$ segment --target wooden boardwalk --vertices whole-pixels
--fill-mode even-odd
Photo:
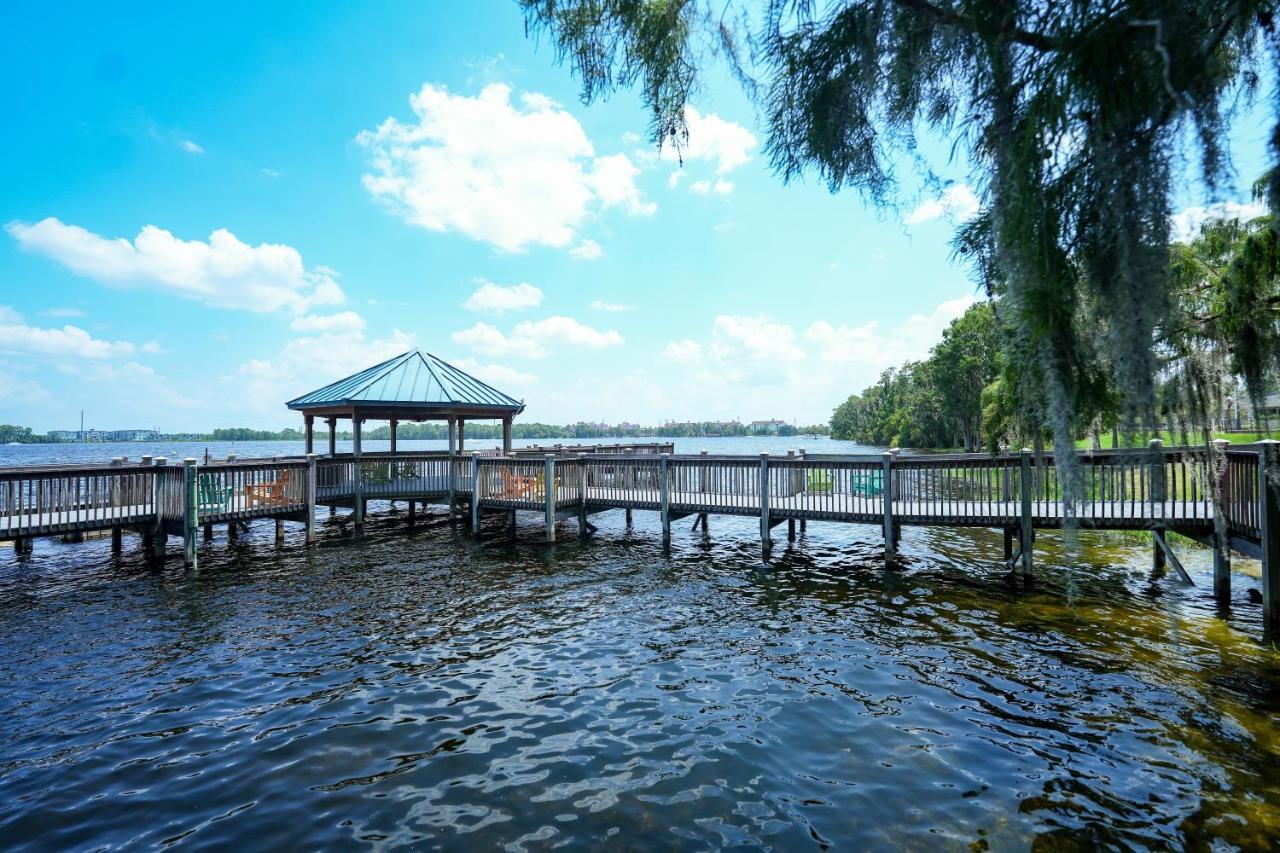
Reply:
[[[263,518],[305,524],[308,542],[314,540],[317,506],[350,506],[355,526],[361,526],[370,500],[445,504],[453,512],[465,505],[477,536],[484,514],[532,511],[543,516],[547,540],[555,539],[557,521],[577,517],[580,531],[591,530],[590,515],[613,510],[657,512],[666,544],[672,520],[692,516],[729,515],[759,518],[762,547],[770,548],[774,526],[820,521],[875,525],[883,531],[886,561],[893,562],[901,528],[906,525],[992,527],[1005,531],[1005,558],[1010,567],[1031,575],[1035,530],[1071,526],[1088,529],[1151,530],[1157,562],[1176,561],[1163,536],[1175,531],[1215,547],[1215,590],[1225,597],[1229,592],[1231,550],[1264,559],[1263,584],[1269,622],[1280,619],[1280,557],[1269,559],[1273,542],[1280,548],[1280,503],[1272,480],[1280,480],[1280,454],[1274,441],[1244,448],[1164,448],[1157,442],[1142,450],[1084,453],[1071,473],[1059,471],[1052,457],[1030,454],[905,456],[890,451],[879,456],[718,456],[636,452],[636,447],[549,448],[542,454],[493,455],[408,452],[221,461],[203,465],[189,459],[176,464],[162,458],[98,465],[0,469],[0,539],[16,540],[18,553],[27,553],[34,537],[110,529],[117,549],[124,529],[140,533],[153,553],[162,556],[167,536],[181,537],[188,566],[196,564],[196,531]],[[1063,503],[1067,476],[1075,478],[1076,505]]]

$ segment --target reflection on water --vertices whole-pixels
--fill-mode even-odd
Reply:
[[[819,524],[762,563],[755,522],[712,518],[709,543],[680,525],[670,557],[662,557],[655,518],[642,512],[629,532],[617,512],[599,516],[600,534],[583,543],[568,523],[555,547],[544,547],[531,516],[520,543],[472,540],[445,527],[412,532],[383,516],[361,541],[331,533],[309,553],[295,538],[277,552],[268,523],[230,546],[220,537],[202,552],[199,573],[148,569],[136,551],[114,563],[105,541],[40,547],[29,561],[0,550],[0,749],[0,827],[8,845],[35,849],[188,843],[290,848],[366,844],[491,848],[614,843],[636,846],[911,847],[918,849],[1207,845],[1216,838],[1247,848],[1267,848],[1280,831],[1280,654],[1257,643],[1260,615],[1245,593],[1256,581],[1237,573],[1233,612],[1222,620],[1212,604],[1208,552],[1185,552],[1196,588],[1150,577],[1148,544],[1106,545],[1088,533],[1072,544],[1046,534],[1037,545],[1038,585],[1027,592],[1004,582],[998,532],[907,529],[902,572],[885,572],[874,528]]]

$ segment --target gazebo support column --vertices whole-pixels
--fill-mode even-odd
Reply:
[[[458,442],[457,451],[460,453],[464,451],[465,437],[465,420],[460,417],[457,420],[457,434]]]
[[[393,417],[390,421],[390,452],[394,455],[397,451],[397,440],[398,420]]]
[[[314,452],[314,416],[310,415],[305,415],[305,453],[309,455]]]
[[[502,419],[502,449],[503,455],[510,455],[512,447],[512,420],[509,416]]]
[[[327,419],[327,423],[329,432],[328,439],[328,450],[330,457],[336,455],[336,432],[337,418],[332,417]]]
[[[361,462],[362,452],[362,419],[354,413],[352,418],[353,428],[354,486],[354,504],[355,526],[357,531],[362,530],[365,512],[363,469]]]
[[[450,455],[454,455],[457,451],[456,446],[456,419],[451,416],[447,418],[448,446],[448,451]]]

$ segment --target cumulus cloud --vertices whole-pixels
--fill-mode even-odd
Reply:
[[[108,238],[78,226],[66,224],[51,216],[34,224],[10,222],[5,227],[23,249],[52,258],[73,272],[108,285],[154,289],[197,300],[215,307],[263,312],[288,310],[300,313],[314,306],[340,304],[345,298],[331,271],[322,267],[306,268],[298,251],[289,245],[264,243],[251,247],[226,229],[215,230],[207,241],[183,240],[154,225],[145,225],[132,242],[125,238]]]
[[[486,280],[479,280],[480,285],[462,305],[469,310],[485,313],[502,313],[508,311],[519,311],[536,307],[542,302],[543,292],[537,287],[527,283],[520,283],[509,286],[502,286]]]
[[[94,338],[88,331],[73,325],[65,325],[60,328],[46,328],[27,325],[19,313],[6,306],[0,306],[0,354],[34,356],[70,359],[108,360],[130,357],[140,352],[153,353],[160,350],[154,341],[139,346],[127,341],[108,341]]]
[[[671,162],[680,162],[683,168],[712,167],[712,176],[691,181],[689,188],[693,193],[706,195],[712,192],[723,195],[732,193],[736,185],[723,176],[749,161],[756,144],[755,136],[744,127],[713,114],[702,115],[695,107],[685,105],[685,118],[688,131],[688,140],[680,145],[665,143],[660,153],[661,159]],[[668,187],[675,188],[685,175],[684,170],[676,170],[668,176]]]
[[[476,97],[454,96],[443,87],[427,84],[409,98],[416,119],[406,122],[390,117],[376,129],[360,132],[356,141],[369,152],[371,171],[363,176],[365,188],[411,223],[438,232],[459,232],[508,252],[523,251],[532,244],[563,248],[573,245],[580,227],[593,208],[621,207],[633,215],[651,215],[657,206],[645,201],[633,181],[638,171],[625,154],[596,157],[594,147],[576,117],[550,99],[537,93],[522,93],[513,104],[510,86],[489,84]]]
[[[511,394],[536,384],[538,380],[536,376],[500,364],[479,362],[474,359],[464,358],[451,363],[460,369],[505,393]]]
[[[690,339],[684,339],[669,342],[660,355],[665,359],[686,365],[699,363],[702,358],[702,346],[697,342]]]
[[[594,300],[589,306],[594,310],[609,312],[625,312],[634,310],[635,306],[630,304],[618,303],[613,303],[601,300]]]
[[[704,161],[714,164],[717,173],[724,174],[748,162],[757,141],[754,135],[743,126],[713,114],[702,115],[694,106],[686,105],[684,114],[688,133],[688,140],[677,147],[668,143],[662,148],[661,157],[671,161]]]
[[[795,361],[804,358],[804,353],[796,343],[796,332],[788,325],[774,322],[764,316],[746,316],[720,315],[715,318],[712,330],[711,354],[720,360]]]
[[[552,316],[542,320],[520,323],[508,334],[493,326],[482,322],[451,335],[453,341],[492,357],[515,355],[530,358],[541,358],[546,356],[557,346],[600,349],[621,345],[624,341],[620,334],[614,330],[601,331],[564,316]]]
[[[308,315],[296,318],[290,324],[290,328],[295,331],[307,333],[324,332],[343,332],[363,330],[366,324],[363,318],[354,311],[344,311],[328,315]]]
[[[805,339],[817,345],[822,361],[839,365],[856,365],[863,375],[873,378],[886,368],[897,366],[907,361],[924,358],[931,347],[941,339],[942,333],[951,322],[961,316],[976,300],[972,294],[942,302],[930,313],[913,315],[896,328],[888,331],[882,330],[877,321],[858,326],[834,326],[826,321],[816,321],[805,330]]]
[[[570,250],[570,255],[581,260],[594,260],[603,256],[604,252],[601,246],[595,241],[585,238],[582,242]]]
[[[1203,225],[1210,220],[1235,219],[1246,221],[1265,215],[1268,209],[1260,202],[1243,203],[1228,201],[1205,206],[1188,207],[1171,218],[1171,239],[1176,242],[1188,243],[1198,236]]]
[[[973,191],[966,183],[951,184],[936,198],[926,200],[920,204],[903,219],[906,225],[914,225],[944,217],[956,222],[964,222],[974,217],[980,209],[980,203]]]
[[[251,359],[239,365],[234,376],[223,378],[230,388],[234,388],[238,404],[256,416],[278,421],[280,408],[284,402],[360,369],[380,362],[413,348],[417,343],[414,335],[396,330],[385,337],[371,338],[366,336],[361,319],[358,324],[337,322],[325,329],[324,324],[302,324],[306,333],[291,339],[274,356]],[[334,318],[350,314],[358,319],[352,312],[343,312]]]

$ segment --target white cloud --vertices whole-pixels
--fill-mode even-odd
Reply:
[[[863,382],[869,383],[885,369],[898,366],[907,361],[923,359],[939,340],[946,327],[977,301],[971,294],[940,303],[930,314],[917,314],[910,317],[896,328],[888,332],[882,331],[877,321],[858,326],[834,326],[825,320],[809,325],[804,338],[818,346],[820,357],[824,362],[839,365],[856,365]]]
[[[179,143],[182,149],[188,153],[195,154],[204,154],[204,148],[190,139],[182,139]]]
[[[343,332],[363,330],[366,324],[363,318],[354,311],[344,311],[328,315],[307,315],[296,318],[290,324],[290,328],[295,331],[307,333],[322,332]]]
[[[785,361],[796,361],[804,358],[804,353],[796,344],[796,334],[790,326],[774,322],[764,316],[748,316],[718,315],[713,323],[711,353],[720,360]]]
[[[538,380],[536,376],[499,364],[485,364],[469,358],[465,358],[452,362],[455,366],[503,392],[510,394],[536,384]]]
[[[702,346],[697,342],[690,339],[681,339],[683,340],[669,342],[663,350],[661,356],[666,359],[683,364],[696,364],[702,360]]]
[[[735,186],[733,182],[721,179],[716,181],[713,188],[715,193],[723,195],[729,194],[734,190]]]
[[[710,181],[706,180],[699,180],[691,183],[690,188],[693,193],[704,195],[710,192],[712,185]]]
[[[604,206],[624,205],[630,214],[648,216],[654,214],[658,208],[655,202],[645,202],[634,180],[639,171],[625,153],[595,158],[591,182],[599,199]]]
[[[685,119],[688,131],[688,140],[677,149],[668,144],[663,147],[662,158],[673,161],[682,160],[686,162],[700,160],[714,163],[718,173],[724,174],[748,162],[756,142],[754,135],[743,126],[713,114],[702,115],[696,108],[686,104]]]
[[[604,252],[601,246],[595,241],[588,239],[584,239],[581,243],[570,250],[571,256],[584,260],[594,260],[603,256]]]
[[[383,338],[369,339],[361,328],[350,326],[315,330],[315,334],[304,334],[289,341],[272,357],[251,359],[241,364],[233,375],[222,379],[235,395],[238,411],[241,407],[254,417],[279,424],[281,407],[288,400],[411,349],[417,344],[414,335],[397,330]]]
[[[49,317],[62,318],[80,318],[85,316],[85,312],[81,309],[70,307],[56,307],[42,311],[40,315]]]
[[[215,307],[263,312],[285,309],[300,313],[314,306],[341,303],[345,298],[332,270],[322,267],[307,269],[298,250],[283,244],[247,245],[225,228],[214,231],[207,242],[181,240],[166,230],[150,225],[144,226],[132,242],[124,238],[111,239],[51,217],[34,224],[11,222],[4,227],[24,249],[50,257],[74,272],[106,284],[127,287],[146,287],[201,301]]]
[[[650,215],[656,207],[644,201],[633,181],[637,170],[625,154],[598,157],[577,118],[550,99],[537,93],[523,93],[513,105],[510,86],[488,84],[477,97],[453,96],[443,87],[427,84],[409,98],[417,120],[407,123],[389,117],[375,130],[361,132],[356,139],[370,154],[371,171],[362,177],[366,190],[392,207],[410,223],[435,231],[456,231],[509,252],[524,251],[530,244],[564,248],[573,244],[592,207],[624,206],[633,215]]]
[[[0,306],[0,353],[11,355],[38,356],[54,358],[104,360],[130,357],[140,352],[154,353],[159,350],[158,344],[151,342],[140,346],[128,341],[107,341],[94,338],[89,332],[77,326],[65,325],[60,328],[45,328],[26,325],[20,314],[5,306]]]
[[[542,358],[549,354],[551,348],[557,345],[594,349],[600,349],[622,345],[623,339],[617,331],[600,331],[565,316],[553,316],[542,320],[520,323],[508,334],[486,323],[477,323],[470,328],[453,333],[451,340],[492,357],[515,355],[530,358]]]
[[[612,303],[600,300],[594,300],[590,306],[593,310],[608,312],[624,312],[631,311],[635,309],[634,305],[619,303]]]
[[[924,201],[905,217],[904,222],[909,226],[945,217],[957,222],[964,222],[974,217],[980,209],[980,203],[973,191],[967,184],[962,183],[949,185],[939,197]]]
[[[486,280],[480,280],[480,287],[463,303],[463,307],[473,311],[491,313],[501,313],[507,311],[519,311],[536,307],[542,303],[543,292],[535,286],[525,283],[520,283],[505,287]]]
[[[259,170],[261,174],[267,177],[272,178],[280,177],[283,173],[281,171],[268,167],[264,167]]]
[[[1206,206],[1195,206],[1186,208],[1174,216],[1171,221],[1171,239],[1175,242],[1187,243],[1199,235],[1201,228],[1208,220],[1235,219],[1247,221],[1266,214],[1267,210],[1265,204],[1258,202],[1243,203],[1227,201]]]

